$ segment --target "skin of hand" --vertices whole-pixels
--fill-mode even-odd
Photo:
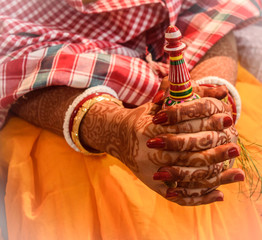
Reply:
[[[174,201],[182,205],[193,205],[202,204],[208,200],[203,200],[205,195],[213,190],[218,194],[218,193],[215,189],[220,185],[219,182],[220,172],[223,177],[229,179],[231,174],[236,170],[229,170],[225,173],[222,173],[223,169],[223,163],[213,165],[211,160],[208,165],[205,163],[201,166],[187,164],[185,168],[184,166],[188,159],[183,158],[183,161],[175,163],[180,167],[175,166],[169,167],[163,167],[159,169],[159,173],[154,175],[154,179],[164,181],[171,188],[168,188],[166,196],[169,200]],[[194,80],[192,83],[193,91],[198,94],[201,98],[206,97],[211,97],[219,99],[222,99],[226,97],[228,93],[226,86],[216,86],[210,87],[198,85]],[[169,87],[168,76],[163,78],[159,91],[153,100],[153,102],[161,106],[164,100],[167,96]],[[224,131],[229,131],[227,136],[229,137],[227,143],[237,143],[237,133],[234,127],[230,127]],[[232,157],[238,156],[240,150],[236,144],[230,151]],[[240,173],[236,178],[240,181],[244,181],[244,174]],[[217,201],[223,200],[223,196],[221,192],[221,196],[217,198]],[[230,159],[230,166],[231,168],[235,159]],[[156,118],[163,118],[160,111]],[[174,182],[177,182],[177,186],[174,189]],[[175,124],[175,122],[171,121],[167,124]],[[225,125],[232,124],[231,120]],[[231,116],[229,108],[227,113]],[[161,141],[158,137],[154,139]],[[208,173],[212,172],[213,174],[209,175]],[[219,118],[219,114],[215,116]],[[198,175],[202,177],[202,179],[198,177]],[[195,120],[195,122],[200,120],[201,119]],[[169,150],[173,150],[171,147]],[[208,202],[211,199],[210,196]],[[194,126],[194,124],[190,126]]]
[[[154,116],[159,109],[159,105],[148,103],[134,109],[122,108],[111,102],[101,102],[94,104],[82,122],[80,128],[81,141],[98,150],[106,152],[121,160],[141,180],[149,187],[164,197],[181,205],[200,205],[223,200],[223,193],[215,189],[220,185],[243,180],[245,175],[241,169],[230,169],[223,171],[223,161],[230,159],[239,155],[239,147],[235,144],[237,133],[232,123],[230,108],[227,104],[213,98],[201,98],[201,99],[177,105],[159,112]],[[174,181],[178,182],[177,188],[171,188]]]
[[[199,162],[195,162],[192,164],[187,162],[192,160],[184,158],[181,162],[177,162],[175,166],[161,167],[158,173],[154,176],[156,180],[165,180],[168,185],[171,186],[167,191],[166,197],[171,200],[173,200],[182,205],[195,205],[194,198],[201,202],[201,197],[220,186],[220,176],[224,179],[230,179],[230,175],[232,174],[235,181],[243,181],[245,177],[241,169],[238,174],[234,175],[233,172],[237,169],[231,169],[224,171],[222,162],[218,164],[216,160],[211,161],[207,164],[198,159]],[[199,115],[200,111],[199,106],[203,112],[214,107],[208,107],[203,104],[196,103],[195,107],[186,109],[187,108],[176,105],[174,109],[172,107],[161,111],[153,118],[153,122],[164,125],[171,125],[175,124],[180,120],[188,119],[188,116],[196,116],[200,118],[193,121],[200,121],[203,117],[203,115]],[[224,120],[223,125],[226,129],[222,130],[226,135],[227,140],[218,147],[216,149],[222,148],[226,145],[234,146],[228,150],[228,156],[230,156],[229,167],[232,167],[234,159],[233,158],[239,155],[239,147],[236,145],[238,136],[236,129],[232,125],[232,120],[227,117]],[[174,151],[181,142],[181,138],[179,144],[175,142],[171,143],[165,145],[165,149]],[[160,142],[159,138],[166,138],[178,140],[177,136],[171,135],[164,135],[156,137],[152,142],[156,141]],[[223,118],[221,114],[216,114],[208,120],[212,122],[211,124],[217,124],[219,118]],[[224,103],[226,113],[231,117],[230,107]],[[187,141],[190,147],[194,146],[194,139],[191,138]],[[211,144],[207,138],[201,143],[206,144]],[[172,188],[173,182],[177,182],[177,186]],[[201,128],[197,130],[205,131],[206,129]],[[191,126],[193,132],[197,129]],[[190,150],[193,151],[197,151],[194,147]],[[220,150],[216,152],[218,158]],[[183,134],[178,134],[179,136],[183,138]],[[183,150],[190,151],[188,147]],[[207,97],[200,101],[206,101]],[[205,135],[205,132],[198,133]],[[178,167],[183,165],[187,167]],[[186,118],[182,117],[187,114]],[[212,118],[215,117],[215,122]],[[212,146],[210,145],[211,152]]]
[[[214,45],[193,69],[190,74],[191,74],[192,80],[196,80],[208,76],[217,76],[225,79],[234,85],[236,81],[237,67],[237,52],[236,43],[233,32],[229,33]],[[192,172],[200,174],[200,175],[205,174],[205,171],[189,168],[166,167],[159,169],[160,173],[154,177],[160,180],[166,179],[166,182],[171,186],[174,181],[178,182],[178,186],[175,188],[169,188],[167,192],[167,197],[174,200],[179,201],[183,204],[185,204],[185,199],[187,196],[187,202],[191,202],[189,205],[195,204],[191,197],[198,197],[207,193],[212,189],[216,189],[215,185],[217,178],[207,176],[210,178],[208,182],[214,182],[210,186],[210,188],[207,188],[207,182],[205,184],[201,184],[201,179],[197,184],[196,182],[198,178],[195,173],[192,178],[191,174]],[[226,86],[216,86],[212,87],[200,86],[194,81],[192,83],[193,91],[201,97],[213,97],[219,99],[223,99],[228,93]],[[161,83],[159,91],[152,102],[162,105],[164,100],[167,96],[169,87],[168,77],[164,77]],[[222,167],[214,164],[208,167],[216,168],[218,173],[221,171]],[[234,137],[230,140],[235,143],[237,142],[237,134],[232,133]],[[243,180],[244,175],[239,174],[236,178]],[[234,159],[230,159],[230,167],[232,167]],[[174,172],[176,173],[176,177],[170,176],[170,171],[174,176]],[[228,170],[225,174],[229,174],[232,170]],[[188,182],[182,184],[181,179]],[[229,130],[235,132],[235,129],[231,128]],[[192,187],[196,188],[198,189],[192,189]]]

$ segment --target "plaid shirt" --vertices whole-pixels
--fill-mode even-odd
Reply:
[[[0,43],[0,128],[3,124],[5,117],[11,104],[19,97],[32,90],[53,85],[65,85],[77,88],[86,88],[98,85],[106,85],[115,90],[122,101],[137,105],[150,101],[157,91],[161,80],[151,69],[149,64],[144,61],[146,48],[150,51],[154,59],[163,60],[164,33],[169,24],[176,24],[180,29],[188,46],[185,56],[190,70],[211,46],[227,33],[247,20],[261,16],[261,8],[262,4],[260,0],[233,0],[229,1],[221,0],[214,1],[178,0],[131,0],[127,1],[117,0],[98,0],[91,3],[83,4],[81,0],[0,0],[0,16],[1,20]]]

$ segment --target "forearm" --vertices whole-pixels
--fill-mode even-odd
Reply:
[[[234,36],[232,32],[231,32],[221,39],[211,48],[201,60],[193,69],[191,72],[191,76],[193,80],[197,80],[204,77],[211,76],[216,76],[225,79],[234,85],[235,85],[237,74],[237,51],[236,42]]]
[[[75,98],[85,90],[79,89],[62,86],[57,86],[55,87],[50,87],[39,90],[36,90],[29,93],[18,99],[15,104],[12,105],[11,111],[20,117],[33,124],[39,127],[47,129],[53,132],[62,136],[63,134],[63,123],[66,111]]]

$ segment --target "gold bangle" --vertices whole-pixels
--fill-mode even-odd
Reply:
[[[92,106],[96,103],[102,101],[111,101],[115,103],[120,106],[122,106],[122,102],[118,100],[111,96],[106,94],[103,94],[96,97],[90,99],[83,103],[81,107],[79,108],[75,117],[74,117],[71,135],[72,140],[76,146],[80,151],[82,153],[86,155],[96,155],[96,156],[100,155],[104,155],[105,153],[100,152],[90,147],[88,149],[82,146],[82,145],[79,138],[79,129],[81,122],[83,118]]]

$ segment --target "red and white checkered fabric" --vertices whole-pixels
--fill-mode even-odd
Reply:
[[[247,20],[261,15],[261,2],[257,0],[205,1],[183,0],[98,0],[84,5],[81,0],[0,0],[0,128],[3,124],[8,109],[15,99],[32,90],[53,85],[66,85],[79,88],[85,88],[100,85],[107,85],[114,89],[118,94],[121,100],[138,105],[150,100],[157,92],[160,80],[158,76],[150,69],[150,65],[143,60],[145,56],[145,49],[148,48],[154,58],[160,60],[163,55],[164,33],[169,24],[177,24],[183,34],[188,47],[185,55],[190,70],[211,46],[223,36],[237,25]]]

